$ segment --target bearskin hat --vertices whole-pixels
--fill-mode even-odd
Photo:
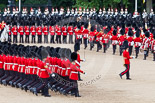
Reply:
[[[75,52],[74,51],[71,55],[71,60],[73,61],[77,60],[77,53]]]
[[[47,59],[48,53],[49,52],[45,49],[41,49],[41,60],[45,59],[46,57]]]
[[[115,30],[117,29],[113,30],[113,35],[116,35],[117,34],[117,30]]]
[[[130,46],[128,46],[128,41],[126,39],[123,43],[123,49],[127,50],[126,49]]]
[[[150,35],[150,34],[147,30],[145,33],[145,35],[148,39]]]

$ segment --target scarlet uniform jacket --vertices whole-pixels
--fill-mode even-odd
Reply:
[[[20,26],[18,30],[18,32],[20,35],[24,35],[24,30],[23,26]]]
[[[17,35],[17,30],[18,32],[17,27],[13,27],[11,31],[12,31],[13,35]]]
[[[32,35],[36,35],[36,30],[35,26],[32,26],[30,29],[30,31]]]
[[[128,51],[124,50],[123,53],[124,60],[124,64],[130,64],[130,60],[131,58]]]

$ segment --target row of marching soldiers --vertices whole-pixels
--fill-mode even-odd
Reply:
[[[44,41],[44,44],[45,43],[49,43],[48,38],[49,34],[50,36],[50,43],[55,43],[55,38],[57,43],[65,43],[66,45],[67,41],[67,35],[69,35],[69,41],[67,42],[72,43],[73,43],[73,35],[74,29],[73,31],[73,26],[69,26],[67,27],[66,25],[62,26],[57,26],[59,25],[53,26],[37,26],[37,27],[33,25],[34,26],[28,27],[30,26],[21,26],[17,27],[15,24],[13,27],[9,26],[9,42],[12,42],[11,38],[12,38],[11,36],[13,35],[13,43],[18,43],[17,38],[18,36],[16,35],[20,35],[19,37],[19,41],[20,43],[24,43],[24,34],[25,36],[25,43],[30,43],[30,34],[32,38],[31,39],[31,43],[36,43],[36,36],[37,34],[38,38],[37,42],[39,43],[42,43]],[[42,35],[43,37],[44,35],[44,40],[42,38],[43,38]],[[56,38],[55,36],[56,34]]]
[[[124,41],[126,40],[128,41],[129,49],[129,53],[131,56],[134,51],[136,54],[136,58],[138,58],[139,51],[140,52],[144,52],[144,59],[145,61],[148,56],[150,50],[153,54],[153,61],[155,61],[155,29],[149,29],[134,27],[131,26],[127,27],[106,27],[106,29],[102,28],[105,30],[100,30],[100,28],[98,28],[92,27],[91,29],[90,36],[89,34],[90,38],[92,34],[92,39],[90,41],[90,50],[91,48],[91,51],[94,46],[94,42],[96,42],[97,46],[97,53],[102,47],[103,44],[103,52],[105,53],[108,48],[110,43],[112,44],[113,51],[113,55],[115,55],[117,47],[118,44],[119,48],[119,52],[120,56],[121,56],[123,52],[122,47]],[[136,49],[135,50],[135,51],[132,50]]]
[[[71,50],[66,48],[62,48],[56,47],[58,48],[39,46],[41,47],[32,46],[28,46],[6,43],[8,42],[0,42],[0,83],[6,86],[9,85],[13,87],[20,88],[23,90],[28,91],[28,90],[36,95],[39,93],[46,97],[50,97],[48,89],[49,90],[50,89],[55,92],[59,91],[60,93],[65,95],[70,94],[76,97],[80,97],[78,89],[78,86],[77,81],[79,78],[78,72],[85,74],[80,68],[80,64],[78,63],[82,60],[80,60],[80,55],[77,53],[79,49],[79,45],[77,43],[75,46],[75,51],[77,52],[71,52]]]

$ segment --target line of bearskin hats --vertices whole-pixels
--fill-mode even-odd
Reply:
[[[71,50],[68,48],[64,48],[56,47],[58,48],[48,47],[50,46],[46,47],[40,46],[41,47],[33,46],[25,46],[21,44],[17,45],[18,44],[12,44],[11,46],[11,43],[5,42],[0,42],[0,54],[15,56],[18,56],[28,58],[36,58],[36,57],[42,60],[48,56],[60,58],[61,57],[65,57],[69,59],[70,61],[71,59]],[[61,53],[59,52],[60,50],[61,52]]]

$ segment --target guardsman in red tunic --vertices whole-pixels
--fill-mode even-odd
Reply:
[[[44,43],[48,43],[48,27],[46,25],[44,28],[43,26],[42,32],[43,30],[44,38]]]
[[[80,57],[80,54],[77,52],[79,52],[80,48],[80,43],[76,43],[74,46],[74,52],[76,52],[77,54],[77,60],[75,61],[79,69],[80,69],[81,65],[80,64],[81,61],[84,62],[85,60],[84,58],[82,61]],[[83,81],[82,80],[80,76],[80,72],[78,72],[78,75],[79,81]]]
[[[30,43],[36,43],[35,39],[36,33],[36,29],[34,25],[30,28],[30,30],[32,37],[32,42]]]
[[[121,57],[123,50],[122,52],[122,47],[123,43],[125,40],[126,39],[124,35],[125,34],[125,30],[123,29],[122,28],[120,32],[121,36],[119,37],[119,41],[120,51],[120,55]]]
[[[29,43],[29,40],[30,30],[29,26],[25,26],[24,29],[26,38],[25,36],[25,43]]]
[[[63,26],[62,29],[63,41],[63,43],[67,44],[67,27],[65,26]]]
[[[109,35],[108,34],[104,34],[102,37],[103,49],[103,53],[106,53],[107,47],[109,40]]]
[[[24,43],[23,39],[24,31],[24,27],[22,26],[20,26],[18,30],[18,32],[20,35],[20,43]]]
[[[128,42],[126,39],[123,44],[123,47],[122,48],[124,49],[123,54],[124,61],[124,65],[126,68],[126,70],[119,74],[119,75],[122,80],[122,76],[125,74],[126,74],[126,78],[127,80],[131,80],[129,72],[130,68],[130,59],[133,59],[135,57],[130,57],[128,50]]]
[[[72,43],[73,45],[73,26],[69,26],[68,29],[69,39],[69,43]]]
[[[100,32],[100,28],[97,28],[97,31],[95,35],[96,37],[97,49],[96,53],[97,52],[99,52],[99,51],[102,47],[101,42],[103,33],[102,32],[101,30]]]
[[[133,33],[130,29],[128,33],[128,35],[130,37],[127,38],[129,45],[129,54],[132,55],[132,51],[134,44]]]
[[[42,28],[43,27],[39,26],[36,28],[36,32],[38,36],[38,43],[42,43]]]
[[[153,36],[152,47],[153,57],[153,61],[155,61],[155,31],[153,32]]]
[[[41,50],[42,57],[42,61],[40,63],[40,75],[39,75],[42,81],[43,86],[44,86],[42,90],[42,95],[44,95],[46,97],[50,97],[48,90],[48,80],[50,76],[49,75],[47,71],[48,66],[47,65],[45,62],[48,55],[48,52],[44,49]]]
[[[81,27],[82,26],[78,25],[76,31],[75,29],[76,33],[75,36],[76,34],[76,42],[81,43],[82,41],[82,34],[83,30],[82,32]]]
[[[150,39],[149,38],[150,34],[147,30],[145,33],[145,39],[144,37],[143,42],[141,48],[142,49],[144,50],[144,59],[142,60],[146,60],[146,58],[148,55],[150,43]]]
[[[61,26],[59,26],[56,28],[56,32],[57,34],[56,39],[57,43],[60,43],[61,45],[61,35],[62,31],[61,30]]]
[[[89,39],[90,45],[90,49],[91,51],[94,46],[95,34],[96,34],[95,27],[93,25],[91,28],[91,32],[89,34]]]
[[[13,43],[17,43],[17,32],[18,30],[16,25],[14,25],[14,26],[11,30],[13,34]]]
[[[88,41],[89,30],[88,29],[88,23],[85,23],[83,33],[84,45],[84,49],[88,48],[87,47]]]
[[[51,37],[50,42],[51,43],[55,43],[54,38],[55,34],[55,30],[54,26],[50,26],[49,29],[49,33]]]
[[[115,30],[114,29],[113,34],[111,39],[112,41],[113,51],[113,55],[115,55],[116,50],[118,42],[117,31]]]
[[[136,53],[136,57],[134,58],[137,58],[139,53],[139,49],[142,43],[142,41],[140,37],[140,31],[137,31],[136,34],[136,38],[134,40],[135,49]]]
[[[72,63],[70,64],[71,72],[69,78],[69,80],[70,78],[73,84],[72,89],[72,93],[75,93],[75,97],[81,97],[79,94],[78,85],[77,80],[79,80],[78,76],[78,72],[80,72],[84,74],[86,73],[84,72],[77,67],[79,66],[77,66],[75,61],[77,60],[77,53],[73,52],[71,55]]]

